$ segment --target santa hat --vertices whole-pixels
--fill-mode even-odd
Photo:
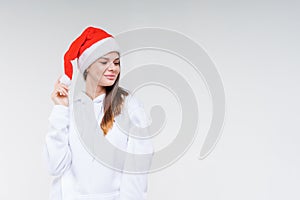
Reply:
[[[115,51],[120,53],[120,49],[115,39],[112,35],[101,29],[93,27],[87,27],[82,33],[79,37],[74,40],[67,51],[64,56],[64,75],[60,79],[61,82],[69,86],[71,83],[73,72],[73,66],[71,62],[77,58],[77,65],[80,72],[83,73],[85,69],[86,69],[95,61],[102,56],[110,52]]]

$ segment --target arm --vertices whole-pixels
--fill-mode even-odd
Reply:
[[[46,163],[48,171],[51,175],[56,176],[62,175],[65,170],[70,166],[71,162],[71,153],[69,147],[68,141],[69,129],[69,107],[62,105],[54,105],[51,113],[49,117],[49,128],[47,133],[43,150],[43,157]]]
[[[153,145],[150,139],[142,139],[134,138],[129,136],[127,146],[127,152],[137,156],[130,157],[130,160],[127,156],[126,158],[124,167],[125,171],[133,171],[137,172],[141,171],[146,172],[150,169],[152,158],[154,151]],[[135,174],[123,172],[122,177],[120,189],[120,200],[146,200],[148,187],[148,173],[143,173]],[[150,124],[150,120],[147,116],[142,105],[139,105],[134,108],[129,110],[130,119],[134,124],[136,126],[144,128]],[[140,162],[139,164],[135,158],[136,158],[142,154],[149,155],[143,157],[143,161],[139,160]]]

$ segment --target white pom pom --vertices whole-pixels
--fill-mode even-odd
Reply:
[[[63,74],[64,75],[60,78],[60,82],[68,86],[68,88],[71,84],[71,81],[69,77],[67,75]]]

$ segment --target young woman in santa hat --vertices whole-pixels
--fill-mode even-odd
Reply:
[[[134,154],[143,154],[150,155],[145,163],[150,168],[151,160],[154,150],[151,141],[137,139],[124,134],[119,126],[116,126],[116,120],[126,108],[132,122],[137,127],[147,127],[150,123],[141,102],[128,91],[119,86],[120,70],[120,49],[114,37],[100,28],[88,27],[83,32],[71,45],[64,57],[64,64],[65,74],[56,81],[51,98],[54,104],[49,120],[49,129],[47,133],[43,153],[48,171],[55,178],[52,183],[50,195],[50,200],[73,200],[77,199],[96,200],[145,200],[147,195],[148,181],[147,173],[133,174],[118,170],[96,159],[97,155],[95,148],[106,154],[107,149],[100,145],[102,136],[118,149]],[[71,103],[69,91],[73,73],[73,67],[71,61],[76,60],[85,82],[85,89]],[[87,104],[93,105],[93,114],[98,129],[93,129],[93,120],[88,119],[89,114],[82,114],[88,110]],[[127,159],[121,160],[111,153],[113,163],[118,163],[118,166],[123,166]],[[81,114],[75,112],[75,108],[81,108]],[[75,122],[85,123],[78,127]]]

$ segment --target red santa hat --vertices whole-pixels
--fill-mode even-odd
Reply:
[[[115,39],[112,35],[101,29],[93,27],[87,27],[82,33],[79,37],[74,40],[67,51],[64,56],[64,75],[60,79],[61,82],[69,86],[71,83],[73,72],[73,66],[71,62],[77,58],[77,65],[80,72],[83,73],[85,69],[86,69],[95,61],[102,56],[110,52],[116,51],[120,53],[120,49]]]

